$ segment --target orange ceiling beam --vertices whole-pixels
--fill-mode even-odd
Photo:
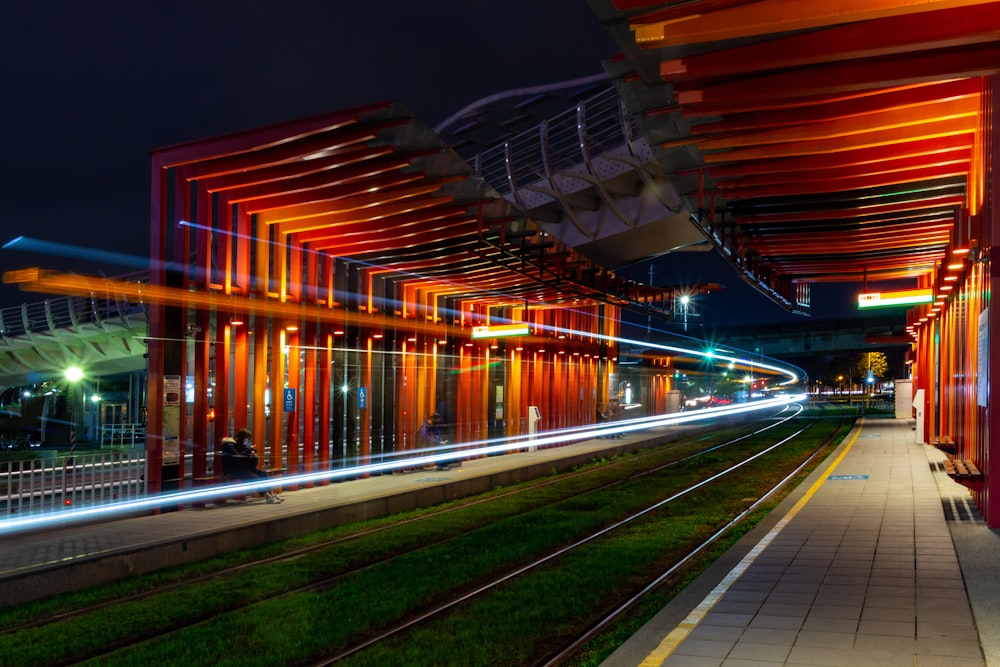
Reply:
[[[919,169],[947,166],[960,169],[962,173],[967,173],[971,163],[970,151],[965,147],[948,152],[927,156],[910,156],[899,158],[894,157],[860,164],[853,163],[837,167],[802,169],[796,171],[755,173],[717,181],[716,187],[720,193],[726,193],[731,189],[736,190],[764,186],[799,183],[846,181],[859,178],[906,172]]]
[[[701,118],[723,116],[754,112],[767,112],[787,110],[802,109],[845,102],[862,101],[868,98],[875,98],[889,93],[910,90],[927,85],[935,85],[940,81],[929,81],[920,83],[904,85],[887,85],[882,87],[834,94],[823,94],[787,97],[776,94],[770,97],[753,100],[745,100],[735,106],[726,100],[719,100],[708,103],[689,103],[680,108],[680,113],[684,118],[696,121]]]
[[[454,197],[447,195],[432,197],[427,196],[442,190],[439,182],[423,182],[414,185],[377,191],[344,198],[284,207],[280,209],[264,211],[258,214],[258,221],[265,224],[294,223],[288,227],[289,231],[303,231],[338,222],[369,219],[373,220],[395,214],[452,202]]]
[[[691,10],[687,16],[679,16],[667,21],[644,22],[642,18],[632,19],[631,24],[637,44],[645,48],[659,48],[745,38],[759,35],[821,28],[839,24],[864,21],[919,12],[991,4],[984,0],[824,0],[763,0],[756,2],[699,13],[701,2],[687,5]]]
[[[855,167],[878,169],[878,164],[887,160],[925,160],[929,163],[947,162],[960,157],[964,153],[967,159],[971,159],[971,150],[974,140],[974,134],[959,134],[927,139],[916,139],[910,142],[895,144],[891,156],[887,156],[885,148],[879,146],[853,149],[830,154],[826,153],[763,161],[747,161],[713,165],[708,172],[718,180],[756,175],[779,174],[788,177],[799,173],[828,171],[834,173]]]
[[[198,178],[199,183],[209,193],[223,192],[317,174],[325,171],[346,167],[372,159],[394,154],[395,150],[392,146],[377,146],[362,145],[335,153],[328,156],[312,160],[286,163],[213,177]]]
[[[963,125],[969,132],[974,127],[981,109],[980,95],[969,95],[942,102],[915,106],[907,108],[882,111],[822,122],[805,123],[754,132],[728,133],[719,137],[704,137],[697,140],[699,148],[706,151],[767,144],[810,141],[864,135],[877,132],[924,125],[946,120],[969,119]]]
[[[974,135],[980,121],[976,115],[930,121],[917,125],[895,127],[884,130],[829,137],[759,145],[733,150],[723,150],[705,153],[704,160],[709,164],[735,161],[771,159],[838,152],[864,148],[902,144],[923,139],[931,139],[959,135]]]
[[[929,83],[914,86],[883,89],[874,94],[850,99],[834,98],[827,102],[813,101],[808,104],[763,112],[754,111],[729,113],[722,121],[694,124],[690,131],[695,136],[755,131],[789,126],[831,122],[855,118],[866,118],[879,113],[908,111],[915,108],[967,98],[981,99],[983,84],[981,79],[974,78],[955,81]]]
[[[910,211],[921,211],[934,208],[952,208],[956,209],[964,203],[965,199],[962,195],[950,195],[936,196],[932,194],[921,197],[914,197],[904,202],[872,200],[863,204],[859,203],[851,207],[827,209],[807,212],[757,214],[753,216],[734,216],[735,223],[752,222],[759,224],[769,224],[810,220],[830,220],[855,218],[863,216],[871,216]]]
[[[383,174],[373,174],[363,180],[331,185],[324,187],[293,190],[284,193],[239,200],[231,203],[247,203],[247,212],[251,214],[259,214],[277,211],[281,212],[296,208],[327,203],[332,206],[337,202],[351,202],[350,206],[356,206],[358,201],[372,200],[372,190],[392,192],[417,184],[428,185],[429,179],[421,172],[408,171]],[[395,198],[390,194],[389,201]]]
[[[891,234],[895,238],[909,238],[911,234],[929,232],[939,233],[950,231],[953,227],[953,221],[944,216],[922,218],[860,223],[853,220],[818,229],[813,224],[787,224],[779,227],[769,226],[755,226],[748,228],[748,234],[755,239],[760,239],[766,243],[770,239],[795,238],[807,238],[815,240],[820,234],[832,236],[849,233],[853,239],[856,235],[861,241]]]
[[[920,248],[929,245],[947,245],[950,238],[950,229],[935,231],[925,230],[918,234],[908,234],[904,237],[895,237],[888,239],[870,235],[859,235],[855,233],[839,235],[841,240],[826,238],[820,242],[815,238],[810,239],[800,238],[755,239],[755,246],[765,251],[766,255],[855,253],[873,250],[890,250]]]
[[[434,228],[421,227],[416,229],[394,228],[390,230],[373,230],[367,233],[360,233],[353,235],[339,235],[326,241],[312,242],[311,247],[338,256],[348,257],[378,250],[401,250],[442,241],[453,230],[468,230],[468,222],[460,220],[449,224],[443,224]]]
[[[822,274],[838,275],[845,279],[850,276],[855,281],[860,281],[866,276],[870,279],[875,273],[884,276],[891,272],[897,277],[914,277],[931,274],[945,253],[941,252],[922,260],[914,257],[909,251],[887,261],[869,257],[851,261],[838,257],[834,261],[818,262],[771,262],[782,270],[800,276],[808,276],[815,280]]]
[[[874,174],[865,174],[840,178],[813,179],[805,181],[766,185],[756,185],[752,184],[736,185],[726,188],[720,188],[720,192],[731,198],[748,198],[785,197],[829,193],[841,193],[853,190],[922,183],[934,179],[954,178],[959,177],[964,179],[968,177],[969,161],[943,165],[920,166]]]
[[[329,168],[319,171],[312,171],[292,177],[233,188],[229,189],[227,198],[230,203],[238,203],[308,191],[359,182],[371,178],[403,170],[410,166],[411,160],[409,156],[391,154],[384,157],[365,159],[334,168]],[[359,184],[356,188],[360,190],[363,186]]]
[[[854,60],[900,54],[915,50],[941,49],[995,41],[1000,35],[1000,12],[977,5],[971,5],[930,12],[922,12],[842,24],[819,30],[727,49],[664,60],[660,66],[661,77],[674,81],[704,78],[726,77],[770,70],[791,69],[835,61]]]
[[[183,167],[183,176],[189,180],[224,176],[302,160],[317,159],[334,155],[340,152],[356,150],[363,144],[377,138],[380,132],[392,127],[404,126],[410,119],[393,119],[385,122],[360,124],[356,122],[339,126],[332,130],[310,133],[303,137],[267,146],[257,146],[245,151],[209,158]]]
[[[1000,71],[1000,46],[992,44],[968,47],[962,51],[924,52],[890,58],[840,62],[789,71],[781,71],[706,85],[680,83],[675,86],[675,96],[679,104],[727,104],[731,110],[738,110],[741,105],[776,97],[788,99],[822,95],[830,95],[942,80],[992,75]]]

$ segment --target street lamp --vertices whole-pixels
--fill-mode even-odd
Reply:
[[[69,395],[70,406],[69,415],[69,436],[70,448],[69,452],[71,456],[74,454],[76,441],[76,391],[77,383],[83,378],[84,374],[82,368],[75,366],[67,368],[64,372],[64,377],[69,383],[70,388]]]

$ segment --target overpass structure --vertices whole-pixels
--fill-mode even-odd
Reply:
[[[65,370],[74,366],[86,368],[95,376],[145,371],[147,344],[147,315],[143,304],[117,299],[74,296],[47,299],[0,310],[0,392],[11,387],[26,386],[62,377]]]
[[[995,209],[998,157],[993,109],[1000,89],[999,3],[972,0],[819,2],[702,0],[690,3],[594,0],[589,4],[623,50],[604,64],[605,73],[574,82],[499,94],[431,128],[394,101],[155,150],[153,157],[150,285],[140,293],[126,283],[46,275],[24,282],[32,290],[147,303],[150,380],[149,479],[155,488],[182,445],[194,449],[194,475],[204,475],[206,447],[223,429],[246,425],[268,436],[273,464],[328,464],[331,447],[343,458],[371,456],[377,447],[406,447],[422,413],[442,408],[460,425],[460,436],[515,432],[531,406],[544,405],[545,428],[589,421],[614,384],[617,322],[623,309],[669,319],[678,286],[644,284],[615,275],[620,266],[673,252],[717,250],[759,291],[791,312],[809,314],[813,283],[850,282],[871,293],[902,279],[927,294],[928,302],[908,311],[905,335],[893,329],[891,339],[910,339],[921,434],[955,440],[959,457],[977,462],[985,477],[969,483],[990,525],[1000,525],[1000,494],[987,492],[1000,475],[1000,456],[991,456],[999,411],[990,409],[989,376],[1000,371],[1000,358],[989,353],[989,331],[1000,326],[1000,309],[988,307],[993,290],[990,252],[1000,231]],[[524,324],[531,337],[517,342],[488,335],[493,325]],[[655,399],[670,389],[669,357],[648,387]],[[177,401],[175,378],[193,377],[194,401]]]
[[[884,316],[839,320],[811,320],[752,326],[718,328],[705,332],[707,338],[718,343],[748,351],[760,351],[780,358],[874,350],[900,349],[909,350],[912,345],[912,338],[906,330],[906,323],[899,316]]]

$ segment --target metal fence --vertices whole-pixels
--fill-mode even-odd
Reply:
[[[132,423],[130,424],[106,424],[101,426],[100,431],[100,443],[102,447],[112,447],[121,446],[130,447],[144,442],[145,438],[145,424],[139,423]]]
[[[0,510],[5,515],[58,511],[66,507],[91,506],[138,498],[145,493],[145,453],[110,452],[41,459],[0,462]]]

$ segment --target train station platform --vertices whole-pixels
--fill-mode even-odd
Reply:
[[[932,447],[916,444],[912,421],[896,419],[863,419],[833,454],[773,512],[603,663],[602,667],[754,667],[816,665],[855,667],[976,667],[1000,665],[1000,535],[987,528],[970,499],[968,490],[947,476],[942,462],[947,456]]]

